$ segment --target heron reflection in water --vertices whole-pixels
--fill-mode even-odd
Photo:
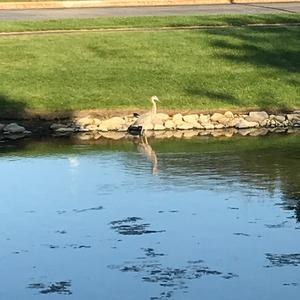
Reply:
[[[157,156],[155,152],[152,148],[150,144],[149,144],[146,136],[143,136],[139,138],[137,143],[135,142],[138,152],[145,156],[148,160],[149,161],[151,162],[152,166],[151,171],[152,169],[152,174],[154,175],[158,173],[158,163]]]

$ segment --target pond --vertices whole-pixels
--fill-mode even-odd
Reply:
[[[72,300],[95,299],[120,300],[193,299],[244,299],[296,299],[300,292],[300,134],[270,134],[266,136],[250,137],[235,136],[230,138],[199,137],[188,139],[109,140],[83,141],[73,138],[34,139],[0,144],[1,193],[0,202],[0,266],[1,278],[0,299],[10,300],[55,299],[68,299]]]

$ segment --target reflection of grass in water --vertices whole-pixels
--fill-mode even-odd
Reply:
[[[271,151],[284,149],[286,151],[296,151],[300,146],[300,141],[299,134],[271,134],[271,135],[260,137],[246,137],[234,136],[230,138],[225,138],[202,137],[190,139],[148,139],[151,145],[158,155],[161,153],[197,153],[201,154],[206,152],[219,154],[223,152],[232,153],[247,153],[257,151]],[[85,141],[71,140],[67,138],[54,139],[49,139],[40,140],[23,140],[16,143],[9,147],[4,144],[0,147],[0,153],[7,155],[30,156],[43,156],[68,155],[75,154],[77,155],[96,154],[96,152],[129,152],[136,151],[135,145],[130,140],[124,140],[114,141],[106,139],[102,139],[95,141]]]
[[[297,218],[300,222],[300,196],[299,192],[300,172],[300,162],[299,155],[300,143],[299,134],[290,135],[282,134],[273,134],[268,136],[258,137],[245,137],[235,136],[231,138],[206,138],[184,139],[152,140],[150,143],[158,158],[158,164],[165,174],[172,175],[170,183],[177,185],[179,180],[183,184],[194,182],[199,185],[197,178],[205,173],[209,177],[212,173],[218,176],[219,180],[223,178],[229,180],[237,180],[242,183],[266,190],[271,194],[278,188],[278,182],[280,182],[280,187],[284,201],[281,204],[283,209],[295,210]],[[132,141],[125,140],[117,141],[101,140],[92,145],[80,146],[73,145],[66,139],[52,139],[44,141],[22,141],[18,143],[19,147],[0,147],[0,153],[6,156],[15,155],[27,157],[32,156],[94,155],[98,156],[101,153],[128,153],[124,159],[124,163],[130,161],[131,168],[138,168],[138,160],[129,154],[137,151]]]

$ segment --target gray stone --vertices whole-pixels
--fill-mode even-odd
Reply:
[[[176,125],[175,124],[172,120],[167,120],[164,124],[165,128],[168,129],[175,129]]]
[[[292,113],[294,114],[287,114],[287,119],[290,121],[296,121],[294,120],[298,121],[299,120],[300,122],[300,114],[296,114]]]
[[[164,127],[166,126],[164,126],[160,124],[155,124],[153,128],[153,130],[158,131],[167,129]]]
[[[260,124],[256,122],[252,122],[242,119],[241,118],[240,122],[235,125],[236,128],[240,129],[244,129],[258,127],[259,125]]]
[[[102,121],[100,119],[96,118],[94,118],[93,121],[93,125],[97,125],[97,126],[101,125]]]
[[[61,128],[65,128],[68,126],[66,124],[58,123],[53,123],[50,127],[51,130],[57,130]]]
[[[177,126],[177,129],[182,130],[186,130],[193,129],[193,124],[184,122],[185,123],[181,123],[183,124]]]
[[[228,111],[224,113],[224,115],[226,118],[233,119],[234,118],[234,114],[230,111]]]
[[[27,130],[22,126],[20,126],[16,123],[11,123],[7,125],[3,128],[4,132],[6,132],[10,134],[21,133],[23,133]]]
[[[200,123],[196,122],[192,123],[190,124],[192,124],[194,129],[204,129],[204,128]]]
[[[213,126],[215,127],[213,128],[218,129],[223,129],[225,126],[222,124],[217,124]]]
[[[5,126],[5,125],[0,123],[0,132],[2,132]]]
[[[216,122],[220,119],[224,118],[224,115],[220,113],[215,113],[211,116],[210,120],[211,118],[211,121]]]
[[[254,112],[250,112],[249,115],[246,120],[250,122],[261,122],[267,119],[268,119],[269,116],[268,116],[267,112],[263,111],[258,111]]]
[[[184,123],[183,119],[182,114],[176,114],[172,117],[172,121],[173,121],[176,126],[177,124],[177,126],[182,124]]]
[[[54,131],[57,133],[70,133],[75,131],[75,129],[70,127],[62,127],[58,128]]]
[[[199,123],[203,125],[203,124],[207,124],[210,123],[210,115],[205,115],[201,114],[199,117]]]
[[[76,123],[77,125],[85,127],[86,126],[95,124],[94,123],[94,118],[88,117],[83,117],[85,118],[81,118],[77,120],[76,119]]]
[[[227,127],[234,127],[243,119],[241,118],[235,118],[231,120],[227,123]]]
[[[197,114],[193,114],[189,115],[183,116],[183,120],[188,123],[196,123],[199,117]]]
[[[230,123],[228,122],[231,122],[233,119],[225,117],[221,118],[218,120],[218,124],[219,123],[226,126]]]
[[[117,130],[121,128],[125,123],[125,120],[123,118],[119,117],[114,117],[103,121],[102,122],[99,127],[102,127],[107,129],[108,130]]]
[[[87,129],[89,131],[98,131],[99,130],[99,126],[92,124],[85,127],[85,129]]]
[[[202,124],[202,126],[203,126],[205,130],[211,130],[215,128],[214,125],[215,124],[209,123],[205,123],[207,124]]]

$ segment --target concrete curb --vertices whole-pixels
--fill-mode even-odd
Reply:
[[[94,1],[89,0],[85,1],[48,1],[16,2],[8,2],[0,3],[0,10],[25,9],[68,8],[90,8],[121,7],[153,6],[187,5],[210,4],[228,4],[267,3],[277,3],[300,2],[300,0],[296,0],[292,1],[288,0],[126,0],[96,0]]]

